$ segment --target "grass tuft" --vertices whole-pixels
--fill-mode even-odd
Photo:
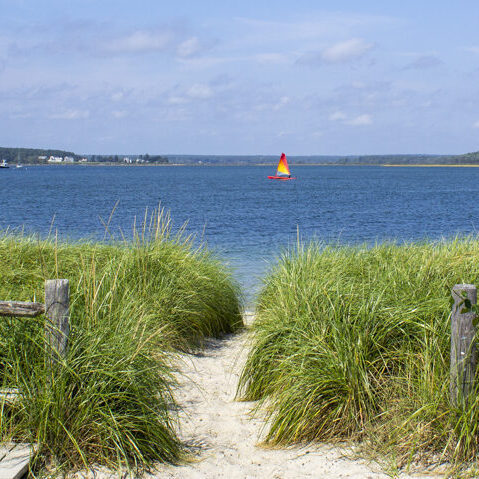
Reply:
[[[235,331],[242,326],[241,299],[238,287],[227,268],[205,248],[193,246],[192,240],[181,233],[172,234],[169,217],[161,212],[150,219],[146,227],[135,233],[133,241],[107,244],[90,242],[62,243],[54,239],[40,240],[32,236],[5,234],[0,237],[0,296],[2,300],[43,301],[45,279],[66,278],[70,280],[70,333],[68,355],[53,371],[48,366],[43,319],[0,318],[0,386],[18,388],[21,394],[17,402],[0,401],[0,435],[2,441],[25,441],[38,444],[35,466],[57,472],[99,464],[118,470],[126,468],[139,474],[159,461],[178,462],[184,452],[176,434],[176,406],[173,395],[175,384],[173,377],[177,351],[193,351],[200,347],[207,336],[217,336]]]
[[[240,380],[238,395],[247,400],[257,400],[267,414],[268,426],[266,441],[276,445],[315,440],[362,440],[369,450],[395,459],[397,467],[404,467],[412,461],[435,462],[446,460],[456,465],[473,460],[479,451],[479,396],[465,409],[455,408],[449,403],[450,289],[457,283],[479,283],[479,241],[474,238],[458,238],[450,241],[351,247],[332,247],[313,243],[285,253],[264,280],[252,329],[252,347]]]

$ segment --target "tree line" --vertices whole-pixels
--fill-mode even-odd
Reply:
[[[62,157],[69,156],[77,160],[81,157],[72,152],[55,149],[45,149],[23,148],[18,148],[0,147],[0,161],[4,159],[10,162],[26,164],[47,163],[47,159],[51,156]],[[43,160],[38,158],[39,157],[46,157]]]
[[[73,158],[76,162],[85,157],[89,162],[112,163],[123,163],[126,156],[130,159],[132,163],[136,163],[137,158],[140,162],[161,164],[168,163],[168,158],[158,155],[149,155],[148,153],[139,155],[80,155],[70,151],[55,149],[18,148],[15,147],[0,147],[0,161],[4,159],[8,162],[14,163],[31,164],[46,164],[50,156],[66,158],[67,157]]]
[[[86,157],[92,162],[120,163],[124,163],[126,157],[133,163],[135,163],[137,159],[143,162],[147,163],[162,164],[168,163],[168,158],[158,155],[140,154],[142,155],[87,155]]]

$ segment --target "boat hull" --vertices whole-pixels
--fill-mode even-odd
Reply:
[[[268,176],[268,179],[272,179],[284,181],[297,179],[294,177],[290,177],[272,176]]]

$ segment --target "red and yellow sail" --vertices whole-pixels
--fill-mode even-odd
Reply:
[[[289,167],[287,162],[286,155],[282,153],[278,164],[277,171],[275,176],[268,176],[269,179],[284,180],[291,180],[296,178],[291,177]]]
[[[290,172],[287,161],[286,156],[284,153],[282,153],[278,164],[276,176],[290,176]]]

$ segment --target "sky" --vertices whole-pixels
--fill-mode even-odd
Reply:
[[[219,1],[207,0],[81,0],[0,0],[0,146],[65,149],[80,154],[155,154],[278,155],[283,151],[290,155],[407,154],[457,154],[479,150],[479,0],[410,0],[392,1],[266,0]]]

